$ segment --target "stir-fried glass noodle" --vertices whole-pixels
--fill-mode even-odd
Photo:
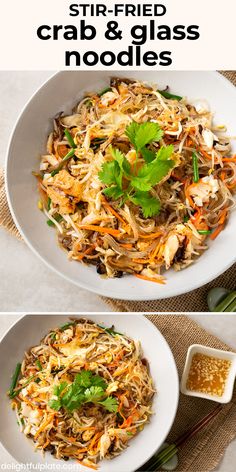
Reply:
[[[22,364],[17,365],[9,394],[22,432],[34,441],[35,448],[44,451],[49,451],[58,459],[76,459],[84,465],[94,468],[99,461],[104,458],[110,459],[118,455],[127,447],[130,440],[141,431],[150,418],[152,399],[155,392],[147,361],[143,358],[140,343],[133,340],[126,335],[115,332],[113,328],[102,327],[89,320],[77,319],[49,332],[37,346],[33,347],[26,353]]]
[[[70,116],[57,116],[54,121],[54,130],[48,138],[46,155],[41,156],[40,171],[37,175],[40,194],[39,208],[46,214],[49,226],[56,226],[59,243],[67,252],[70,259],[95,265],[98,273],[110,277],[119,277],[126,273],[164,284],[163,271],[173,267],[176,271],[185,268],[207,249],[207,238],[214,240],[224,228],[234,201],[233,195],[236,188],[236,157],[232,156],[230,138],[226,136],[224,126],[213,126],[212,114],[199,101],[192,105],[185,99],[140,82],[113,78],[109,88],[97,93],[88,93],[75,108]]]

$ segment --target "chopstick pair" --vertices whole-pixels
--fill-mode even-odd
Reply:
[[[155,455],[139,469],[135,472],[148,472],[155,471],[170,460],[181,448],[184,444],[194,436],[215,418],[223,408],[223,404],[219,404],[216,408],[188,430],[183,434],[172,444],[166,447]]]

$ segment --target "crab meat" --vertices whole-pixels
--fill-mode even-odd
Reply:
[[[106,392],[108,395],[113,392],[117,391],[119,387],[119,385],[117,381],[113,382],[111,382],[108,386],[106,390]]]
[[[218,192],[219,188],[219,184],[217,179],[216,179],[211,175],[203,178],[199,180],[199,182],[191,188],[189,193],[192,196],[195,203],[198,207],[202,207],[204,203],[205,203],[209,202],[210,198],[216,198],[216,193]]]
[[[23,401],[21,405],[22,409],[21,412],[24,417],[29,418],[30,423],[36,425],[38,425],[40,421],[40,416],[41,416],[38,410],[34,410],[24,402]]]
[[[119,97],[119,93],[116,91],[109,91],[105,93],[104,93],[101,98],[101,104],[105,107],[113,103]]]
[[[89,348],[81,348],[78,339],[75,339],[69,343],[66,344],[60,348],[63,354],[69,357],[73,357],[75,356],[81,359],[82,360],[86,360],[86,356],[88,352],[94,348],[94,343],[89,346]]]
[[[73,213],[75,209],[75,205],[79,202],[81,195],[81,184],[65,170],[62,170],[52,178],[51,175],[48,179],[44,179],[44,184],[47,188],[47,193],[50,198],[54,204],[59,205],[61,214],[66,214]],[[73,197],[72,199],[69,197]]]
[[[177,252],[179,248],[183,247],[183,244],[186,239],[186,237],[189,237],[189,230],[182,224],[180,224],[176,226],[176,228],[169,235],[165,244],[163,253],[166,269],[169,269],[173,262]]]
[[[53,186],[58,188],[62,190],[65,193],[71,196],[76,197],[80,197],[81,193],[81,185],[76,178],[70,175],[68,171],[64,170],[62,170],[57,174],[55,176],[53,182]]]
[[[109,435],[108,433],[104,433],[101,437],[100,442],[100,452],[101,458],[104,458],[111,444],[111,440]]]
[[[202,134],[203,139],[205,144],[207,147],[207,148],[212,149],[213,147],[214,141],[218,141],[218,137],[214,134],[213,134],[211,130],[207,129],[203,129]]]

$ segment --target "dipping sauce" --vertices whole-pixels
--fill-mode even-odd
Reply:
[[[224,393],[226,383],[231,365],[231,361],[214,357],[199,353],[195,353],[192,358],[192,360],[190,368],[186,385],[187,389],[191,391],[195,391],[200,392],[211,395],[216,396],[222,397]]]

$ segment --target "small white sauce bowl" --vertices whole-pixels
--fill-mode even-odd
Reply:
[[[198,344],[192,344],[188,349],[186,360],[182,376],[180,387],[180,392],[186,395],[203,398],[215,401],[219,403],[229,403],[232,398],[236,373],[236,353],[213,348]],[[231,364],[228,376],[226,380],[224,392],[222,396],[213,395],[206,393],[195,391],[189,390],[187,387],[187,381],[193,357],[195,353],[198,353],[217,358],[231,361]]]

